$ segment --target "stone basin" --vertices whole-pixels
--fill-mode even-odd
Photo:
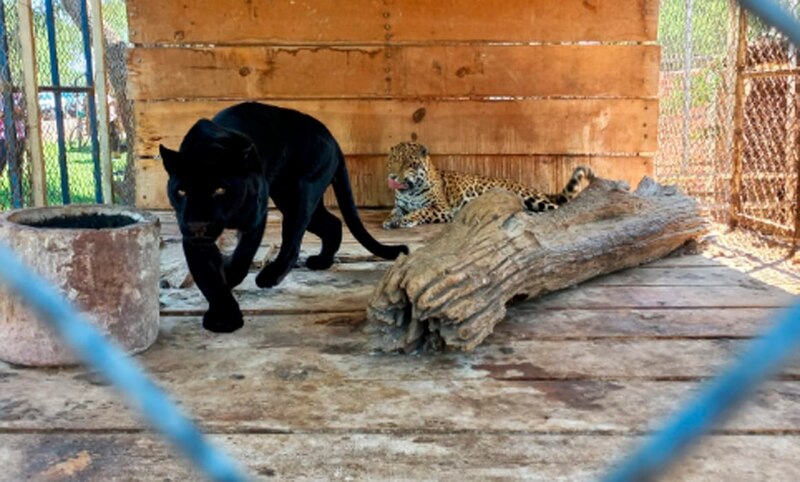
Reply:
[[[70,205],[68,206],[22,209],[0,213],[0,241],[13,250],[19,259],[35,272],[51,282],[91,322],[130,354],[142,352],[155,343],[159,328],[159,221],[154,215],[131,208],[100,205]],[[20,300],[0,287],[0,359],[10,363],[32,366],[72,365],[78,361],[69,348]]]

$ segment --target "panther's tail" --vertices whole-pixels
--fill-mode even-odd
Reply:
[[[561,192],[561,193],[549,196],[551,201],[559,205],[563,204],[573,199],[581,190],[579,189],[583,180],[585,179],[590,181],[595,178],[595,175],[589,167],[583,166],[579,166],[574,169],[571,177]]]
[[[385,259],[395,259],[402,253],[409,254],[409,248],[404,245],[384,245],[375,240],[366,229],[359,216],[356,208],[348,173],[346,167],[344,157],[340,149],[337,149],[339,160],[335,177],[332,184],[339,208],[348,228],[359,243],[363,245],[366,249],[375,255]]]

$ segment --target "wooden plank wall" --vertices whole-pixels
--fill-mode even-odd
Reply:
[[[541,189],[558,190],[576,164],[591,164],[601,175],[637,183],[643,175],[652,173],[652,157],[657,145],[659,47],[655,44],[658,0],[506,0],[502,2],[478,2],[471,0],[352,0],[344,3],[327,0],[128,0],[132,49],[129,62],[137,129],[137,205],[146,208],[167,208],[164,172],[156,156],[159,142],[175,149],[192,122],[242,100],[259,100],[299,109],[322,119],[341,143],[346,154],[359,206],[391,206],[392,194],[385,185],[385,155],[391,145],[413,138],[429,146],[439,166],[487,175],[511,177]]]

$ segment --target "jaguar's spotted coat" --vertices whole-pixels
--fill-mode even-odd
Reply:
[[[458,211],[471,200],[493,188],[503,188],[517,194],[529,211],[538,212],[555,209],[573,198],[578,194],[581,182],[585,179],[591,179],[595,176],[589,167],[580,166],[574,169],[572,176],[560,194],[545,194],[507,179],[488,178],[457,172],[437,169],[432,163],[427,148],[419,143],[404,142],[391,147],[388,158],[389,176],[388,181],[389,187],[395,190],[395,205],[389,217],[383,223],[383,228],[411,227],[422,224],[450,222]]]

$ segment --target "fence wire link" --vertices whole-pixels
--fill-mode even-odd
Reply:
[[[46,182],[46,197],[48,204],[91,203],[97,200],[98,185],[97,148],[93,146],[92,113],[90,98],[93,94],[86,77],[87,68],[85,43],[91,36],[82,32],[86,25],[81,8],[91,8],[81,0],[34,0],[32,4],[41,120],[41,130]],[[130,102],[127,97],[127,66],[128,32],[125,0],[102,0],[109,119],[109,133],[112,158],[113,202],[133,205],[135,188],[132,162],[133,116]],[[17,11],[17,2],[13,0],[0,0],[4,8],[3,26],[8,40],[8,58],[12,81],[3,83],[2,89],[12,88],[16,94],[14,117],[19,123],[23,132],[15,150],[22,176],[23,206],[31,206],[30,181],[30,164],[28,160],[24,135],[25,109],[22,88]],[[14,184],[8,169],[0,169],[0,209],[19,207],[14,198]],[[10,157],[10,153],[0,157],[3,161]],[[48,16],[53,24],[48,29]],[[5,138],[0,135],[5,147]]]
[[[0,0],[0,12],[3,22],[2,34],[0,40],[0,97],[0,162],[0,209],[29,205],[31,201],[30,181],[31,180],[27,149],[25,120],[26,112],[25,95],[20,67],[20,50],[16,2],[12,0]]]
[[[663,182],[677,184],[708,207],[712,220],[768,236],[770,242],[797,243],[800,236],[798,214],[798,150],[800,146],[800,124],[798,52],[783,35],[747,13],[743,30],[737,3],[727,0],[662,0],[659,23],[659,40],[662,46],[660,93],[661,104],[658,151],[655,163],[655,175]],[[780,0],[781,5],[797,14],[799,0]]]

